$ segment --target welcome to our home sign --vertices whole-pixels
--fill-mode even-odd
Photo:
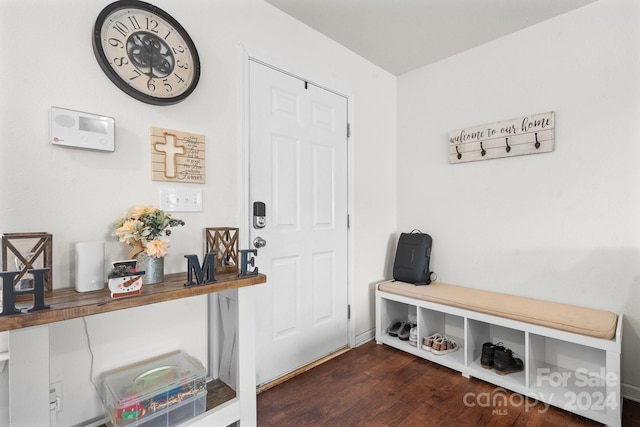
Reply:
[[[536,154],[554,151],[555,146],[554,131],[555,125],[554,112],[547,112],[505,121],[452,131],[449,136],[449,158],[451,164],[531,154]]]

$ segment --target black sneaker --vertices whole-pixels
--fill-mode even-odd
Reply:
[[[494,352],[494,368],[497,373],[501,375],[506,375],[510,373],[520,372],[524,369],[524,365],[521,359],[513,357],[513,352],[509,349],[495,347]]]

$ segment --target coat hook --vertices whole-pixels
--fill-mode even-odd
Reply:
[[[484,156],[486,155],[486,151],[483,146],[483,142],[481,140],[480,144],[481,150],[481,155]]]
[[[459,151],[458,146],[456,146],[457,158],[460,159],[462,158],[462,154]]]
[[[508,154],[511,150],[511,146],[510,148],[508,141],[508,137],[506,137],[506,151]]]
[[[535,145],[534,143],[536,149],[539,149],[540,145],[541,145],[539,141],[538,140],[538,134],[536,131],[535,136],[535,141],[536,139]]]

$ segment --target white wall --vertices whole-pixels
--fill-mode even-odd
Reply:
[[[640,321],[640,222],[640,3],[630,0],[603,0],[485,45],[398,77],[398,231],[409,231],[415,227],[433,236],[432,268],[442,282],[603,309],[624,314],[623,382],[639,387]],[[448,136],[450,131],[555,110],[556,150],[552,153],[452,165],[448,161]]]
[[[202,252],[205,226],[239,226],[239,189],[237,183],[240,75],[239,58],[240,44],[249,45],[351,91],[355,101],[353,130],[354,176],[354,305],[356,334],[364,334],[373,327],[373,301],[371,284],[384,276],[386,256],[384,249],[395,229],[396,78],[260,0],[159,0],[152,2],[175,16],[195,40],[202,62],[202,78],[195,92],[185,101],[169,108],[147,105],[130,98],[113,85],[98,66],[91,47],[91,30],[99,11],[110,1],[83,1],[5,0],[0,3],[0,37],[3,42],[0,87],[0,232],[47,231],[54,235],[54,288],[73,286],[72,244],[77,241],[103,239],[107,242],[107,262],[126,256],[127,249],[110,236],[112,223],[128,208],[137,204],[158,204],[158,190],[167,185],[149,180],[149,127],[158,126],[206,135],[207,184],[203,186],[204,213],[176,214],[188,224],[174,231],[166,266],[167,273],[186,270],[184,254]],[[95,358],[94,378],[106,369],[182,347],[202,359],[206,358],[206,301],[199,298],[124,312],[86,318]],[[58,426],[72,425],[99,415],[99,401],[89,381],[90,357],[81,319],[51,325],[51,381],[62,380],[65,391],[64,411],[58,417]],[[52,105],[116,117],[116,153],[80,151],[51,146],[48,142],[48,111]],[[6,372],[0,376],[0,425],[7,420]],[[127,339],[120,338],[125,324]]]

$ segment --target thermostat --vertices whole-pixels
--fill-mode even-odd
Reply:
[[[51,107],[50,118],[50,144],[69,147],[112,152],[115,151],[115,118],[56,107]]]

